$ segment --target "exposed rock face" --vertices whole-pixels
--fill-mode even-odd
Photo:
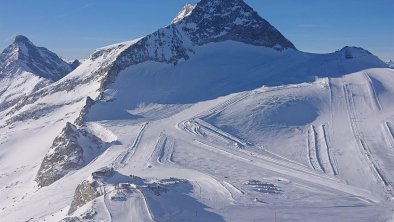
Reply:
[[[95,136],[82,129],[78,129],[75,125],[68,123],[59,136],[55,138],[51,148],[45,157],[36,176],[36,181],[40,187],[48,186],[64,176],[70,171],[79,169],[92,159],[94,158],[95,154],[99,153],[103,147],[107,144]]]
[[[295,46],[281,34],[281,33],[265,20],[258,15],[255,11],[242,0],[201,0],[196,6],[183,20],[177,24],[187,33],[188,33],[193,42],[199,45],[205,44],[211,42],[216,42],[230,40],[242,42],[254,45],[279,48],[279,49],[294,48],[295,50]]]
[[[180,21],[186,17],[190,15],[190,14],[193,10],[195,7],[195,6],[190,4],[186,4],[183,8],[173,20],[172,23],[176,23]]]
[[[79,126],[82,126],[85,120],[85,118],[87,114],[89,109],[95,102],[93,99],[88,96],[86,99],[86,103],[82,110],[81,111],[79,117],[75,120],[75,124]]]
[[[69,210],[68,214],[70,215],[82,206],[100,196],[104,195],[105,189],[104,187],[108,184],[106,181],[111,180],[115,173],[114,169],[110,167],[104,167],[92,173],[92,177],[89,178],[78,185],[75,191],[74,197]]]
[[[78,185],[75,191],[75,194],[69,210],[68,213],[69,215],[76,211],[78,208],[102,195],[100,193],[95,186],[95,182],[83,181],[82,183]]]
[[[69,73],[73,70],[76,64],[72,65],[64,61],[60,58],[54,53],[45,48],[35,46],[29,39],[24,36],[17,36],[12,44],[7,48],[0,54],[0,75],[14,75],[24,71],[32,73],[40,77],[47,79],[51,81],[56,81],[60,79]]]
[[[78,143],[78,138],[79,134],[77,128],[73,125],[71,123],[67,123],[61,134],[57,137],[55,139],[50,150],[44,159],[39,170],[36,180],[40,187],[47,186],[58,180],[71,170],[78,169],[83,163],[83,151],[82,147]]]
[[[80,61],[76,59],[77,60],[72,61],[74,62],[69,63],[71,66],[72,70],[76,69],[79,65],[80,67],[81,62]]]
[[[101,168],[92,173],[93,180],[94,179],[99,179],[107,177],[111,177],[113,176],[115,171],[114,172],[114,168],[110,167],[104,167],[102,168]]]

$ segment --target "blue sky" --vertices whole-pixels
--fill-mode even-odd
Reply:
[[[90,55],[96,48],[146,35],[168,24],[186,2],[196,3],[196,0],[57,0],[0,0],[0,49],[5,48],[12,40],[15,35],[20,34],[26,35],[37,45],[46,47],[67,58],[84,58]],[[248,0],[244,0],[250,5],[263,17],[276,27],[302,51],[323,53],[336,51],[346,45],[355,46],[360,46],[369,50],[384,60],[394,59],[394,0],[388,0]]]

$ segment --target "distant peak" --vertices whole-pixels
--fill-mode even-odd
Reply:
[[[351,46],[346,46],[340,50],[338,51],[345,52],[361,52],[365,54],[372,54],[372,53],[365,49],[361,47]]]
[[[345,47],[338,51],[336,52],[338,53],[341,55],[342,55],[347,59],[352,59],[367,56],[373,55],[372,53],[367,50],[360,47],[348,46]]]
[[[231,4],[237,3],[238,4],[247,4],[242,0],[202,0],[197,4],[200,5],[206,5],[210,6],[221,5],[226,5],[230,3]]]
[[[389,67],[390,68],[394,69],[394,61],[392,60],[391,60],[388,62],[387,63]]]
[[[26,44],[27,43],[32,44],[30,40],[25,36],[21,35],[17,35],[14,40],[14,43],[22,43]]]
[[[21,71],[29,72],[35,75],[52,81],[56,81],[63,77],[67,74],[71,72],[78,64],[69,64],[61,59],[54,53],[43,47],[38,47],[34,44],[25,36],[21,35],[17,35],[14,40],[0,55],[0,74],[17,74],[23,72]]]
[[[188,16],[192,12],[195,7],[195,5],[187,4],[186,4],[178,14],[173,20],[172,23],[176,23],[180,21],[184,18]]]

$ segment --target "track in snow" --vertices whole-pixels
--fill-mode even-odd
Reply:
[[[336,167],[334,167],[332,155],[330,152],[327,141],[326,134],[325,126],[323,125],[319,126],[317,130],[312,124],[309,130],[308,129],[308,134],[307,138],[308,138],[307,144],[308,152],[308,159],[310,164],[312,168],[319,172],[322,172],[331,175],[337,175]]]
[[[384,184],[385,186],[390,188],[391,191],[393,189],[390,181],[386,177],[384,172],[372,155],[371,151],[367,143],[362,139],[360,139],[360,142],[364,151],[364,153],[367,158],[371,163],[373,167],[376,174]]]
[[[364,77],[365,77],[368,83],[368,89],[369,95],[373,104],[373,105],[378,111],[382,110],[382,108],[378,95],[376,91],[372,80],[369,75],[370,74],[364,73]]]
[[[168,163],[173,163],[173,156],[175,141],[173,138],[166,135],[162,133],[159,138],[157,143],[156,143],[154,152],[152,154],[150,162],[152,162],[152,158],[155,158],[157,163],[161,164]]]
[[[308,130],[308,134],[307,138],[308,138],[307,142],[308,154],[308,159],[310,164],[313,169],[318,171],[320,172],[324,172],[324,169],[320,161],[318,149],[317,144],[316,134],[315,127],[311,125],[310,129]]]
[[[388,146],[392,149],[394,149],[394,139],[393,132],[388,122],[384,122],[382,127],[383,129],[383,133],[386,140]]]
[[[355,111],[355,104],[352,92],[348,83],[344,83],[343,88],[345,96],[347,109],[351,124],[351,128],[355,137],[356,141],[361,153],[364,158],[369,164],[371,170],[373,174],[378,181],[382,182],[386,189],[387,193],[394,197],[394,192],[392,182],[386,176],[386,174],[379,164],[375,159],[372,154],[368,144],[365,139],[360,130],[357,121],[357,117]]]
[[[133,154],[134,154],[135,150],[139,144],[141,140],[143,134],[146,127],[149,123],[150,122],[147,122],[142,125],[137,135],[132,144],[128,149],[128,150],[124,152],[118,156],[113,164],[113,165],[115,168],[116,169],[124,167],[128,162]]]
[[[201,147],[213,152],[217,153],[242,162],[259,167],[263,169],[268,170],[300,180],[301,180],[324,187],[353,195],[364,199],[371,202],[377,202],[378,200],[374,197],[368,191],[355,187],[348,185],[342,181],[338,180],[334,178],[326,177],[322,174],[316,174],[304,172],[286,167],[270,162],[266,161],[244,154],[233,152],[233,150],[211,145],[198,140],[194,141],[202,146]]]
[[[194,134],[212,138],[215,140],[219,141],[228,145],[233,146],[240,148],[247,146],[247,143],[232,135],[219,129],[216,127],[200,119],[196,118],[193,119],[186,122],[186,124],[190,126],[185,128],[190,132],[194,133]]]
[[[110,205],[109,201],[110,201],[108,197],[108,193],[104,193],[103,198],[102,196],[103,200],[103,204],[105,209],[105,213],[110,220],[111,222],[112,220],[112,215],[110,209]]]
[[[201,120],[195,121],[195,119],[184,122],[184,130],[193,134],[205,140],[223,147],[229,148],[231,147],[232,152],[238,153],[251,156],[267,161],[272,162],[279,165],[309,173],[315,173],[303,165],[280,156],[272,153],[263,149],[268,155],[264,155],[250,151],[248,148],[257,148],[252,146],[251,146],[232,135],[226,132],[219,130],[220,131],[215,130],[218,129],[208,123]],[[205,125],[200,125],[203,121]]]
[[[355,187],[347,185],[343,181],[325,174],[320,174],[299,165],[286,161],[281,161],[270,157],[249,152],[245,149],[238,149],[241,147],[234,146],[234,144],[245,144],[245,148],[249,147],[249,144],[245,143],[240,143],[242,141],[235,137],[211,125],[200,119],[206,117],[201,114],[179,124],[180,128],[200,138],[193,141],[201,145],[201,147],[213,152],[259,167],[311,183],[321,185],[328,188],[337,190],[364,198],[369,201],[376,202],[376,198],[371,195],[368,191]],[[320,132],[321,137],[316,137],[316,140],[320,139],[320,145],[324,148],[326,153],[325,157],[327,161],[328,168],[335,176],[336,171],[330,156],[326,139],[326,133],[324,128],[322,125]],[[238,96],[238,100],[234,99],[227,103],[222,103],[220,110],[227,108],[236,101],[240,101]],[[210,109],[207,115],[211,115],[219,109]],[[222,143],[211,145],[211,144],[218,141]],[[228,144],[232,144],[233,146],[228,146]],[[215,140],[211,141],[213,137]]]
[[[219,112],[225,109],[230,106],[235,104],[250,96],[252,94],[249,92],[244,92],[236,95],[227,100],[222,103],[215,106],[211,108],[207,111],[203,112],[196,116],[196,118],[200,118],[207,117],[211,115]]]

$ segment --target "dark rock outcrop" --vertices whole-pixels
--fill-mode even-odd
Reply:
[[[295,46],[288,40],[274,27],[260,16],[249,6],[242,0],[201,0],[190,13],[190,14],[177,24],[181,29],[187,33],[195,44],[201,45],[211,42],[217,42],[229,40],[242,42],[249,44],[274,48],[283,49],[291,48],[295,49]]]
[[[93,104],[94,106],[95,101],[91,98],[88,96],[86,99],[85,105],[82,109],[79,116],[78,117],[75,121],[75,124],[79,126],[82,126],[85,121],[86,116],[88,113],[89,109]]]
[[[75,191],[75,194],[69,210],[68,213],[69,215],[76,211],[78,208],[93,200],[102,195],[97,189],[94,182],[84,181],[82,183],[78,185]]]
[[[36,177],[36,181],[40,187],[48,186],[61,178],[71,171],[79,169],[101,152],[104,147],[109,145],[83,129],[79,129],[74,125],[68,122],[66,126],[58,137],[56,137],[49,151],[42,162],[40,168]]]
[[[55,139],[50,150],[43,160],[36,178],[36,181],[40,187],[48,186],[49,185],[61,178],[67,173],[72,170],[78,169],[83,163],[83,148],[79,145],[78,140],[79,133],[76,127],[70,123],[67,123],[61,134],[57,137]]]

